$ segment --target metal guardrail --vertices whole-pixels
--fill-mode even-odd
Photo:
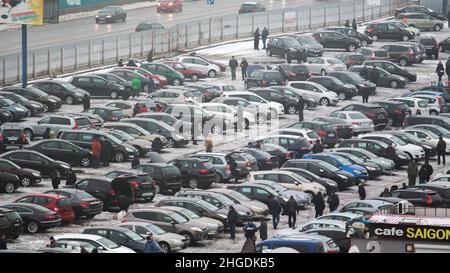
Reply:
[[[176,52],[210,44],[252,37],[255,29],[267,27],[271,34],[305,31],[333,25],[343,25],[345,21],[355,19],[360,22],[382,18],[394,14],[395,9],[406,5],[410,1],[406,0],[340,0],[339,2],[328,4],[320,4],[292,9],[283,9],[251,14],[239,14],[220,17],[202,19],[178,24],[168,29],[153,31],[138,32],[122,35],[116,35],[104,38],[94,39],[32,50],[28,54],[28,79],[34,79],[86,69],[115,63],[122,58],[144,58],[149,51],[153,48],[156,55],[163,55],[172,52]],[[20,82],[21,76],[21,54],[19,52],[5,56],[0,56],[0,85],[7,85]]]

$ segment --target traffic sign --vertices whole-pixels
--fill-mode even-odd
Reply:
[[[207,4],[210,5],[214,5],[215,4],[215,0],[207,0]]]

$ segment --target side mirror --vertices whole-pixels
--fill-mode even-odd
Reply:
[[[96,249],[99,251],[103,251],[104,249],[104,247],[100,246]]]
[[[300,182],[296,181],[293,183],[297,186],[300,184],[298,183]]]
[[[176,221],[172,221],[169,223],[173,226],[174,226],[178,223]]]
[[[325,171],[322,169],[319,170],[320,173],[324,173]]]

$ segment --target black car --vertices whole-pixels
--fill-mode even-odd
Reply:
[[[366,28],[364,32],[367,35],[372,38],[373,41],[376,41],[380,39],[391,39],[403,41],[407,41],[415,38],[415,34],[395,24],[395,22],[375,22],[367,24]]]
[[[420,38],[420,43],[424,46],[427,57],[434,57],[434,59],[438,59],[439,55],[439,48],[438,44],[436,40],[433,36],[423,35]]]
[[[277,67],[277,70],[281,73],[284,78],[284,81],[303,81],[311,77],[311,74],[307,66],[302,64],[282,64]]]
[[[10,221],[8,219],[4,213],[3,215],[0,211],[0,234],[4,235],[6,237],[4,238],[7,242],[8,241],[12,240],[13,235],[12,232],[12,225]]]
[[[401,102],[389,101],[373,101],[372,104],[384,108],[388,115],[388,125],[391,126],[402,126],[404,120],[406,116],[411,115],[411,110],[406,103]]]
[[[122,86],[126,88],[124,89],[131,93],[132,91],[132,85],[131,81],[129,81],[120,77],[120,76],[110,73],[97,73],[94,75],[101,77],[109,82],[117,84]]]
[[[253,2],[246,2],[242,4],[238,12],[239,12],[239,14],[247,13],[260,12],[265,11],[266,9],[261,3]]]
[[[10,122],[13,121],[14,118],[12,114],[8,111],[4,109],[0,109],[0,125],[6,122]]]
[[[41,182],[42,178],[40,172],[36,171],[37,170],[22,168],[20,167],[14,163],[8,160],[4,159],[0,159],[0,171],[3,172],[18,176],[18,177],[20,181],[20,185],[24,187],[28,187],[34,184]]]
[[[318,31],[313,32],[312,36],[325,48],[331,48],[344,49],[350,52],[354,52],[356,50],[361,47],[361,42],[357,39],[348,36],[336,31],[326,30]]]
[[[267,186],[262,184],[254,183],[241,183],[243,184],[238,184],[227,186],[228,189],[234,190],[244,195],[250,199],[259,201],[265,204],[270,207],[271,205],[271,201],[273,198],[277,198],[283,209],[286,207],[286,201],[282,198],[281,194]]]
[[[341,81],[337,78],[330,76],[314,76],[306,80],[317,83],[321,85],[327,89],[334,92],[338,95],[339,99],[342,100],[346,99],[348,100],[358,95],[358,90],[354,85],[346,84]]]
[[[328,27],[327,30],[330,30],[338,32],[347,36],[350,37],[354,38],[360,41],[362,47],[365,47],[372,44],[373,42],[372,38],[371,38],[367,35],[359,32],[349,27]]]
[[[273,156],[277,157],[278,165],[278,167],[281,167],[287,160],[294,159],[296,154],[292,151],[290,151],[284,147],[280,146],[281,145],[273,144],[266,143],[260,147],[262,152],[263,151]]]
[[[273,101],[282,104],[285,110],[284,112],[292,115],[296,113],[298,109],[297,104],[298,106],[298,100],[292,98],[287,96],[276,90],[268,88],[251,88],[247,90],[269,101]]]
[[[329,147],[334,147],[335,144],[338,143],[338,138],[337,133],[335,127],[330,124],[326,122],[316,121],[304,121],[300,122],[294,123],[288,126],[288,128],[301,129],[308,129],[312,130],[318,134],[321,138],[321,140],[322,144],[326,145]]]
[[[392,196],[406,200],[412,203],[416,207],[438,207],[442,206],[442,198],[436,191],[421,187],[423,188],[411,188],[396,190],[391,192]]]
[[[68,198],[71,204],[75,217],[78,218],[85,216],[89,218],[93,218],[96,215],[101,213],[103,209],[103,205],[101,201],[97,199],[90,194],[86,192],[81,190],[65,188],[66,189],[60,189],[50,190],[43,193],[64,196]]]
[[[41,90],[37,88],[31,87],[21,88],[23,87],[4,87],[1,91],[9,92],[20,95],[30,100],[42,103],[44,107],[44,112],[52,112],[57,110],[61,108],[62,103],[61,99],[55,96],[49,95]]]
[[[264,145],[269,144],[273,144],[281,146],[289,151],[294,153],[294,158],[301,158],[302,156],[311,152],[313,145],[309,142],[307,138],[296,135],[291,135],[283,134],[279,135],[270,135],[266,138],[259,139],[255,142],[260,144],[264,143]],[[253,144],[255,143],[250,143]]]
[[[300,168],[288,167],[282,167],[281,170],[288,171],[295,173],[305,178],[310,181],[318,183],[325,187],[327,195],[331,193],[332,192],[337,192],[338,190],[338,184],[334,181],[328,178],[321,177],[305,169]]]
[[[205,102],[209,102],[214,99],[221,96],[221,90],[214,86],[205,84],[189,84],[182,87],[177,87],[177,89],[180,89],[188,91],[194,91],[194,95],[196,90],[202,94],[202,101]]]
[[[20,126],[16,126],[13,124],[7,124],[9,125],[4,125],[1,127],[0,136],[0,143],[3,144],[5,148],[7,148],[11,146],[22,148],[22,146],[28,144],[29,142],[28,138],[27,137],[23,132],[23,128]]]
[[[450,37],[447,38],[443,40],[438,43],[438,48],[440,52],[445,52],[449,50],[450,50]]]
[[[12,239],[13,240],[18,238],[24,231],[22,218],[20,216],[17,212],[11,209],[4,207],[0,207],[0,215],[4,216],[8,222],[8,230],[4,230],[0,231],[1,232],[2,232],[6,235],[7,239],[7,240]]]
[[[123,118],[125,118],[130,117],[124,113],[122,109],[113,107],[103,106],[96,106],[94,107],[90,107],[87,111],[88,113],[95,114],[99,116],[106,122],[115,121],[119,121]]]
[[[211,184],[216,181],[216,171],[214,166],[211,161],[197,158],[178,158],[170,162],[179,169],[183,177],[183,185],[192,188],[198,188],[205,189],[210,188]]]
[[[312,120],[312,121],[316,121],[323,122],[327,123],[335,128],[337,135],[338,138],[348,139],[353,137],[353,127],[348,123],[345,120],[337,118],[331,117],[317,117]]]
[[[135,169],[145,173],[149,174],[155,182],[155,189],[156,193],[170,194],[174,194],[180,190],[183,182],[183,177],[178,167],[165,163],[142,163],[144,164],[136,165]]]
[[[388,124],[388,114],[384,108],[370,103],[363,104],[361,103],[356,103],[354,104],[350,104],[342,108],[340,111],[357,111],[362,113],[374,122],[374,126],[381,129],[385,128]]]
[[[450,119],[446,117],[436,116],[427,116],[416,115],[412,116],[407,116],[404,120],[403,128],[404,127],[408,127],[413,125],[424,124],[430,124],[439,126],[445,129],[450,131]]]
[[[22,220],[24,229],[28,232],[32,234],[52,228],[57,227],[61,225],[61,218],[58,213],[39,205],[27,203],[12,203],[10,204],[2,205],[2,207],[16,211],[20,216]]]
[[[23,168],[27,168],[36,170],[41,173],[42,177],[46,178],[50,177],[52,172],[56,172],[61,179],[65,179],[74,174],[74,172],[69,164],[65,162],[55,160],[48,157],[38,152],[30,150],[14,150],[0,155],[1,158],[6,159],[18,165]]]
[[[343,82],[343,83],[348,85],[352,85],[356,87],[360,95],[361,95],[363,89],[368,90],[371,95],[372,93],[372,95],[376,93],[376,85],[373,83],[367,80],[362,78],[359,74],[353,72],[343,71],[332,71],[327,74],[327,76],[334,77],[338,79]]]
[[[313,109],[318,107],[319,103],[318,101],[312,98],[307,97],[303,95],[297,90],[294,88],[290,86],[273,86],[269,88],[279,92],[283,95],[296,101],[300,99],[300,96],[304,101],[304,110],[309,109]]]
[[[71,143],[79,146],[85,149],[92,149],[92,142],[94,138],[102,139],[103,137],[108,139],[112,146],[111,156],[111,160],[117,162],[122,162],[128,160],[132,160],[136,156],[138,156],[139,152],[136,148],[126,143],[124,143],[120,140],[106,132],[95,130],[64,130],[58,135],[58,139],[65,140]]]
[[[2,91],[1,90],[0,95],[11,100],[14,102],[19,104],[27,108],[30,112],[32,116],[40,115],[46,111],[43,104],[39,102],[31,100],[28,99],[18,94],[10,92]]]
[[[242,148],[238,151],[243,152],[249,154],[256,158],[259,170],[271,170],[277,168],[278,168],[279,163],[278,162],[278,157],[274,156],[267,152],[258,149],[252,148]]]
[[[445,183],[427,183],[425,184],[421,184],[414,186],[417,188],[421,189],[425,189],[434,191],[438,193],[442,199],[442,206],[445,207],[449,207],[450,205],[450,186]]]
[[[118,6],[108,6],[110,7],[105,7],[98,11],[95,17],[95,22],[98,24],[102,22],[108,23],[112,23],[119,20],[123,22],[125,22],[127,17],[127,13],[122,7]]]
[[[447,20],[446,17],[438,12],[434,11],[429,8],[425,6],[419,5],[408,5],[408,6],[401,8],[396,9],[394,12],[394,16],[396,16],[401,13],[421,13],[429,15],[439,20],[443,21]]]
[[[326,178],[336,182],[339,190],[341,190],[360,183],[359,179],[354,177],[351,173],[341,170],[328,163],[324,161],[311,159],[294,159],[286,162],[282,167],[282,169],[289,168],[295,168],[304,169],[322,178]]]
[[[93,227],[84,229],[83,234],[99,235],[112,241],[118,244],[129,248],[133,250],[137,253],[144,253],[146,248],[146,240],[142,236],[135,232],[127,228],[123,227],[115,227],[102,226],[98,227]]]
[[[361,73],[365,70],[363,66],[353,66],[348,71],[350,72],[354,72],[358,74],[365,79],[371,81],[370,75],[372,74],[373,69],[377,69],[379,72],[379,77],[377,81],[375,83],[377,86],[395,88],[403,88],[406,84],[406,79],[397,75],[389,73],[389,72],[381,68],[377,67],[376,68],[372,67],[366,67],[366,69],[367,73]]]
[[[104,175],[109,178],[115,178],[121,176],[134,176],[134,181],[138,183],[138,191],[142,193],[137,193],[137,197],[144,200],[146,202],[151,202],[155,197],[157,192],[156,185],[154,180],[148,173],[132,170],[114,170]]]
[[[354,52],[344,52],[336,55],[335,58],[339,60],[347,66],[347,69],[352,66],[357,65],[361,65],[365,60],[365,56],[361,54]]]
[[[292,60],[297,60],[297,63],[306,62],[308,56],[308,52],[306,48],[300,44],[297,40],[291,37],[275,37],[268,40],[266,52],[268,56],[277,55],[282,57],[286,57],[288,63],[291,63]]]
[[[376,60],[372,61],[367,61],[362,64],[362,65],[366,65],[367,67],[371,67],[375,66],[383,69],[392,74],[397,75],[403,77],[407,79],[411,82],[415,82],[417,79],[417,75],[414,73],[409,71],[390,61]]]
[[[282,86],[286,83],[283,79],[282,74],[277,70],[257,70],[253,72],[245,79],[244,86],[244,88],[247,89],[253,87],[261,87],[278,86]]]
[[[43,80],[32,83],[28,86],[34,87],[43,91],[49,95],[55,96],[59,98],[66,103],[70,105],[75,104],[80,104],[84,101],[85,95],[90,95],[86,91],[76,87],[70,83],[58,80]]]
[[[57,139],[52,139],[48,140],[43,140],[36,142],[31,145],[27,146],[26,149],[35,151],[45,155],[53,159],[67,162],[74,166],[89,167],[92,162],[92,155],[90,150],[80,147],[68,141]]]
[[[137,182],[135,181],[136,177],[123,175],[115,178],[89,178],[83,179],[75,183],[74,185],[66,186],[66,188],[72,188],[85,191],[94,197],[102,201],[103,203],[103,210],[115,211],[118,207],[122,210],[127,210],[130,205],[134,203],[135,196],[142,192],[138,190],[139,186]]]
[[[437,155],[436,149],[424,143],[423,140],[417,137],[416,136],[402,131],[395,130],[393,131],[389,131],[385,133],[387,133],[395,136],[402,140],[408,144],[412,144],[421,147],[425,152],[425,158],[429,158],[433,157]]]
[[[92,96],[99,97],[108,97],[112,99],[116,99],[120,97],[124,99],[124,100],[128,99],[131,94],[131,90],[128,89],[124,86],[108,80],[102,77],[95,75],[81,75],[79,76],[74,76],[69,82],[73,85],[86,91]]]

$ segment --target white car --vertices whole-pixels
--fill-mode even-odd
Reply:
[[[332,117],[342,119],[348,122],[353,128],[353,132],[357,133],[370,132],[374,132],[374,122],[366,116],[360,112],[354,111],[337,111],[332,113],[328,116]]]
[[[271,132],[270,135],[290,135],[303,137],[307,139],[310,144],[315,144],[318,139],[321,143],[321,139],[319,135],[315,132],[309,129],[299,129],[289,128],[286,128],[277,130]]]
[[[209,78],[214,78],[221,72],[220,67],[205,60],[201,58],[194,56],[182,56],[178,57],[177,61],[183,64],[187,67],[193,69],[198,70],[205,74],[207,74]]]
[[[397,98],[388,98],[387,101],[393,101],[402,102],[407,104],[411,110],[412,115],[420,114],[423,115],[428,116],[430,112],[430,111],[427,100],[411,97],[399,97]]]
[[[310,59],[309,59],[307,64],[304,65],[309,68],[309,70],[311,74],[321,75],[324,76],[330,72],[335,71],[346,71],[347,69],[346,65],[343,62],[336,58],[319,57],[315,57]]]
[[[335,220],[323,219],[316,219],[309,222],[294,229],[290,228],[286,228],[282,229],[279,230],[275,233],[274,238],[282,238],[289,237],[295,234],[299,234],[299,232],[304,232],[313,229],[328,228],[332,228],[337,229],[346,230],[346,222],[344,221]]]
[[[450,185],[450,184],[446,184],[450,182],[450,175],[446,174],[441,174],[439,175],[438,175],[428,182],[429,183],[434,183],[445,184]]]
[[[168,104],[176,104],[192,102],[196,102],[201,103],[202,101],[202,96],[201,92],[197,91],[189,91],[176,89],[166,88],[168,89],[163,89],[149,94],[147,98],[149,98],[155,101],[159,101],[164,102]]]
[[[209,102],[211,103],[206,103],[200,104],[200,107],[218,116],[229,119],[229,120],[233,120],[234,123],[238,122],[237,117],[237,112],[234,108],[222,103],[213,103]],[[255,124],[256,120],[255,116],[251,113],[244,110],[243,113],[244,122],[243,124],[244,128],[248,128],[251,125]]]
[[[135,251],[123,246],[121,246],[112,241],[108,239],[98,235],[82,234],[72,234],[68,233],[68,234],[57,235],[53,236],[56,242],[66,242],[71,241],[86,242],[97,247],[98,251],[102,253],[135,253]]]
[[[282,104],[275,102],[269,101],[259,96],[258,95],[248,91],[231,91],[229,92],[225,92],[223,95],[226,97],[236,97],[245,99],[250,103],[258,106],[263,105],[265,105],[269,107],[272,119],[273,118],[284,114],[284,107]]]
[[[415,35],[415,39],[417,42],[417,40],[420,36],[421,32],[420,29],[416,28],[411,26],[411,27],[407,25],[402,22],[396,21],[390,21],[392,22],[399,27],[404,29],[410,32]]]
[[[270,113],[270,109],[264,105],[255,105],[244,99],[236,97],[219,97],[212,100],[211,103],[221,103],[233,108],[235,111],[240,105],[244,111],[253,115],[255,120],[256,120],[256,123],[260,124],[264,124],[266,121],[267,117]]]
[[[302,95],[313,98],[320,103],[318,104],[325,106],[336,105],[339,100],[338,95],[334,92],[330,91],[321,85],[313,82],[301,81],[292,81],[287,83],[287,87],[290,87],[297,91]]]
[[[403,131],[414,136],[415,136],[420,139],[426,144],[434,148],[436,148],[439,140],[439,136],[431,131],[417,128],[406,128],[401,131]],[[443,140],[447,143],[450,143],[450,138],[443,136]],[[450,145],[446,145],[446,152],[450,154]]]
[[[445,103],[443,98],[442,96],[438,96],[421,94],[416,94],[409,97],[416,98],[417,98],[425,100],[428,102],[429,110],[429,115],[431,116],[435,116],[439,115],[440,111],[441,105]]]
[[[423,148],[419,146],[413,144],[409,144],[397,137],[389,134],[377,133],[370,133],[372,134],[368,134],[360,135],[359,138],[366,139],[378,140],[388,144],[392,144],[396,151],[399,151],[407,154],[411,157],[417,159],[421,159],[425,157],[425,152]]]
[[[267,180],[276,182],[282,185],[291,190],[295,190],[304,192],[310,195],[310,199],[312,200],[313,196],[319,193],[326,194],[326,190],[325,187],[318,183],[312,182],[301,176],[289,171],[277,170],[273,170],[269,171],[264,171],[250,172],[248,179],[249,182],[252,182],[256,180]]]

